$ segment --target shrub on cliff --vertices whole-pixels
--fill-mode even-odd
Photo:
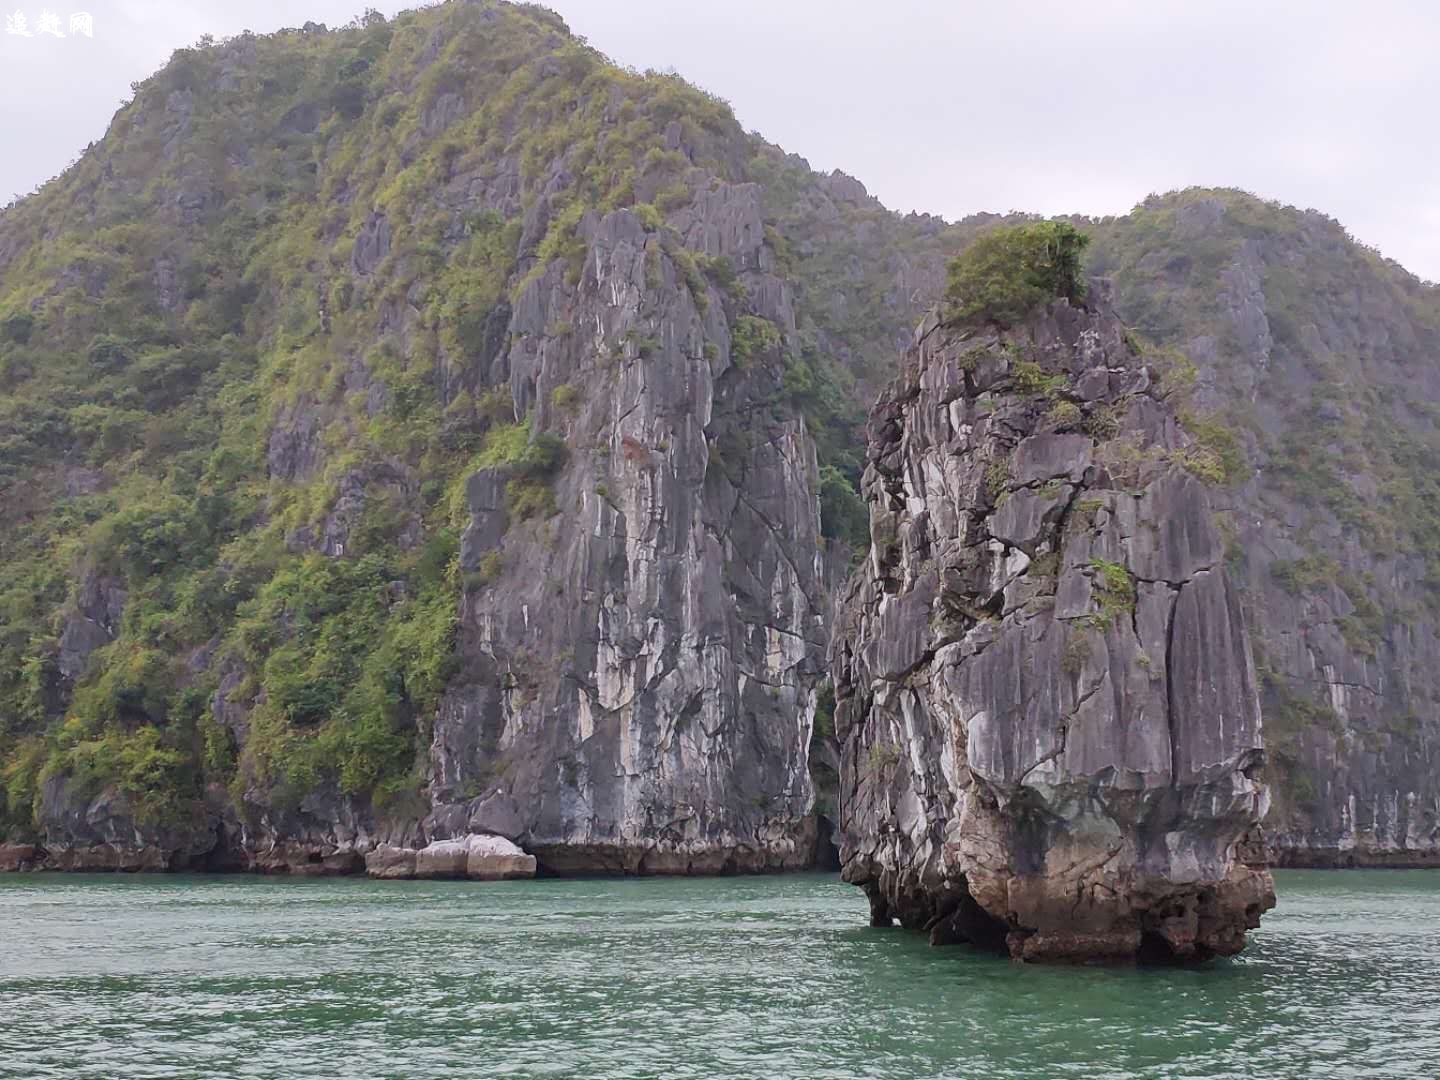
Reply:
[[[838,468],[826,465],[820,471],[821,532],[825,537],[843,541],[857,550],[869,546],[869,519],[868,508],[847,477]]]
[[[1041,305],[1057,297],[1076,302],[1084,298],[1082,256],[1090,237],[1066,222],[1035,222],[999,227],[985,233],[948,264],[947,315],[955,321],[982,320],[1008,324],[1020,321]]]

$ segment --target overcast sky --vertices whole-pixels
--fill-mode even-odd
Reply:
[[[622,64],[674,70],[731,102],[742,123],[823,169],[844,168],[892,208],[923,210],[954,218],[975,210],[1122,213],[1148,193],[1196,184],[1236,186],[1335,216],[1357,236],[1427,279],[1440,280],[1440,3],[1435,0],[1006,0],[553,0],[572,28]],[[0,0],[0,9],[24,15],[32,37],[0,36],[0,202],[53,176],[103,131],[131,82],[148,76],[179,46],[249,28],[260,33],[311,19],[339,26],[366,4],[345,0]],[[70,33],[70,16],[82,10],[92,15],[93,37]],[[57,16],[64,38],[36,34],[46,11]],[[386,15],[414,3],[378,3]]]

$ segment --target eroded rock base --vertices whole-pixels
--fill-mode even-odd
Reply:
[[[612,844],[554,845],[536,844],[533,849],[543,874],[556,876],[616,875],[635,876],[721,876],[807,870],[813,865],[813,851],[799,847],[761,849],[742,846],[718,846],[682,848]]]
[[[977,901],[964,877],[931,891],[881,879],[857,881],[869,898],[872,926],[887,926],[897,922],[906,929],[927,934],[932,945],[964,944],[1006,953],[1016,960],[1066,963],[1131,962],[1154,965],[1194,963],[1241,952],[1247,930],[1258,927],[1261,914],[1275,905],[1273,882],[1267,870],[1237,866],[1224,881],[1186,886],[1145,878],[1093,882],[1072,890],[1058,890],[1054,881],[1039,877],[1013,877],[999,884],[1006,907],[1002,918]]]

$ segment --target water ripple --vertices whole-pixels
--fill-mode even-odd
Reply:
[[[861,893],[827,876],[704,880],[546,881],[489,884],[263,880],[250,878],[18,876],[0,877],[0,1076],[82,1078],[449,1078],[491,1076],[843,1078],[1332,1078],[1440,1076],[1440,872],[1279,874],[1281,902],[1243,957],[1197,970],[1027,968],[962,949],[933,949],[911,934],[868,929]]]

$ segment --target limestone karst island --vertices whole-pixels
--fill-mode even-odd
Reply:
[[[1440,11],[1199,8],[1124,0],[1111,11],[822,5],[447,1],[411,10],[245,10],[203,0],[178,24],[156,0],[86,14],[16,11],[0,40],[0,87],[11,100],[51,87],[48,117],[6,115],[0,233],[0,1076],[25,1077],[998,1077],[1437,1077],[1440,1068],[1440,285],[1440,221],[1421,174]]]

